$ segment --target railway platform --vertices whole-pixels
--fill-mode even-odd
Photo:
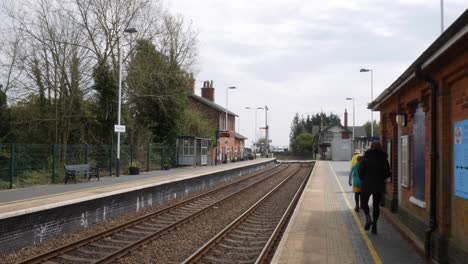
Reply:
[[[126,212],[137,211],[149,206],[166,202],[172,199],[186,196],[237,176],[254,172],[272,165],[276,160],[263,158],[254,160],[225,164],[214,166],[176,168],[168,170],[146,172],[139,175],[123,175],[119,177],[104,177],[99,181],[94,180],[73,184],[55,184],[19,189],[0,191],[0,253],[8,252],[22,247],[41,242],[58,234],[84,228],[113,217],[118,216]]]
[[[381,208],[381,214],[378,225],[378,234],[374,235],[363,229],[365,218],[362,209],[358,214],[354,210],[354,196],[348,184],[349,162],[340,162],[318,161],[315,165],[308,183],[276,251],[272,263],[391,263],[427,263],[425,259],[419,254],[416,246],[406,240],[389,221],[386,215],[385,209]]]

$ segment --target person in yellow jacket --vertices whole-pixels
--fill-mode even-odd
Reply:
[[[354,153],[351,160],[350,169],[352,169],[356,163],[359,156],[360,156],[360,152],[357,148],[354,152]]]

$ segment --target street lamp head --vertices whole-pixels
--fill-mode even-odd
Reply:
[[[229,89],[236,89],[236,87],[234,86],[230,86],[232,87],[226,87]]]
[[[261,110],[265,109],[262,107],[257,107],[257,109]]]
[[[360,72],[369,72],[370,70],[371,69],[362,68],[361,67]]]
[[[348,97],[348,98],[345,99],[347,100],[354,100],[354,98],[352,98]]]

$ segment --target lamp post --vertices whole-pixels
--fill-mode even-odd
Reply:
[[[268,111],[269,109],[267,105],[265,105],[265,139],[265,154],[266,158],[268,158],[269,150],[269,133],[268,116]]]
[[[444,31],[444,5],[443,0],[441,0],[440,3],[441,19],[441,35]]]
[[[353,147],[354,149],[355,133],[355,98],[351,98],[349,97],[345,99],[348,100],[352,100],[353,104],[353,128],[352,132],[353,136],[352,137]]]
[[[371,69],[362,68],[361,67],[360,72],[370,72],[371,74],[371,103],[373,100],[373,70]],[[371,138],[375,137],[374,136],[373,121],[373,112],[371,108]]]
[[[228,125],[228,93],[230,89],[236,89],[236,87],[232,86],[231,87],[227,87],[226,90],[226,103],[225,120],[225,129],[228,133],[229,132]]]
[[[256,155],[257,141],[257,112],[258,110],[262,110],[265,108],[261,107],[245,107],[245,109],[254,110],[255,114],[255,118],[254,131],[254,143],[255,147],[254,152]]]
[[[121,124],[121,93],[122,87],[122,63],[121,40],[123,37],[124,33],[128,33],[132,34],[137,32],[138,31],[134,28],[127,28],[125,29],[121,28],[121,29],[118,42],[118,48],[119,70],[119,79],[118,100],[118,126],[122,125]],[[120,177],[120,136],[121,130],[117,131],[117,146],[116,165],[116,177]]]
[[[230,136],[229,132],[228,123],[228,94],[229,90],[236,89],[236,87],[234,86],[229,86],[231,87],[226,87],[226,100],[225,123],[225,130]],[[226,158],[227,160],[228,144],[225,144],[225,152]]]

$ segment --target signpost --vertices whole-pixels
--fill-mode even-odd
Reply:
[[[118,133],[125,133],[126,131],[126,127],[123,125],[114,125],[114,131]]]

